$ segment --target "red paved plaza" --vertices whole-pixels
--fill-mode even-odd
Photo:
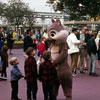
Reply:
[[[99,75],[99,77],[92,77],[88,75],[88,71],[84,71],[87,73],[83,75],[79,74],[78,73],[77,77],[74,77],[73,80],[73,99],[71,100],[100,100],[100,77]],[[10,100],[11,92],[10,81],[10,77],[9,73],[10,67],[7,69],[8,79],[7,81],[0,81],[0,100]],[[21,49],[14,49],[13,52],[13,54],[8,57],[10,58],[14,56],[18,57],[19,63],[20,61],[19,67],[20,69],[23,73],[24,75],[24,63],[23,50]],[[24,79],[21,79],[19,82],[19,97],[23,100],[27,100],[26,97],[27,99],[26,94],[26,83]],[[37,100],[43,100],[43,94],[41,84],[42,83],[38,82],[38,89]],[[65,98],[63,94],[63,92],[61,88],[60,86],[60,88],[58,98],[59,100],[63,100],[63,98]],[[100,75],[100,68],[99,70],[97,67],[97,74],[99,74]],[[68,62],[70,63],[70,58]]]

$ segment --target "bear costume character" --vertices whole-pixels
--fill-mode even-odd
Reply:
[[[55,81],[54,86],[55,99],[53,100],[56,100],[58,93],[59,87],[61,84],[65,97],[66,95],[66,100],[72,100],[72,73],[69,66],[67,62],[67,57],[68,55],[67,50],[68,52],[68,47],[66,41],[68,34],[68,33],[64,27],[61,23],[59,19],[56,20],[56,22],[53,18],[52,20],[52,24],[50,26],[49,25],[47,29],[48,37],[47,41],[52,45],[50,45],[51,57],[52,61],[55,65],[57,73],[57,78],[59,78]]]

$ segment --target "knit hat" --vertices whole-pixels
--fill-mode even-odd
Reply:
[[[12,57],[9,61],[12,66],[13,64],[17,59],[16,57]]]

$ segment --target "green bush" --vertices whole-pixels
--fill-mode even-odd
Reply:
[[[21,40],[22,41],[14,41],[14,44],[21,44],[25,43]]]
[[[21,44],[25,43],[21,40],[19,41],[14,41],[14,44]],[[7,44],[7,41],[5,41],[5,44]]]

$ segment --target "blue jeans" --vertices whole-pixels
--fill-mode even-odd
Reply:
[[[88,69],[89,73],[96,73],[96,55],[92,53],[89,55],[89,68]]]

